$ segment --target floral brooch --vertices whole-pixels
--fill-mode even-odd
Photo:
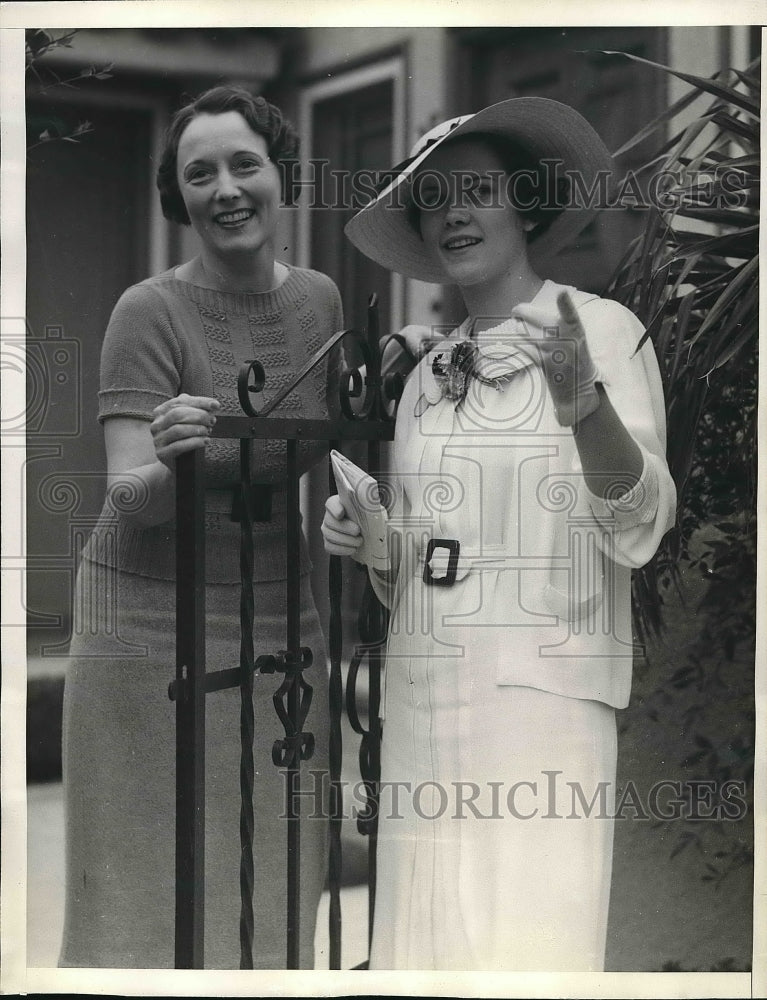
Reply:
[[[439,349],[432,355],[429,369],[432,379],[426,377],[423,394],[416,408],[416,416],[420,416],[429,406],[437,403],[443,398],[452,401],[457,409],[465,399],[472,379],[499,390],[503,389],[514,373],[514,368],[494,377],[485,376],[481,369],[492,363],[492,359],[485,358],[474,341],[463,340],[452,345],[450,349]],[[492,367],[497,371],[498,367],[497,362]]]
[[[431,372],[440,391],[441,396],[458,404],[465,398],[468,388],[469,381],[476,371],[476,346],[468,341],[461,341],[452,347],[449,356],[444,352],[436,353],[431,362]]]

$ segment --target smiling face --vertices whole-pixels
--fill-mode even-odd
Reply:
[[[252,130],[239,112],[229,111],[218,114],[202,114],[192,119],[180,138],[177,154],[177,181],[192,225],[202,240],[204,251],[221,261],[232,255],[250,254],[259,258],[274,258],[274,239],[281,200],[280,172],[269,159],[266,139]]]
[[[529,270],[526,232],[534,226],[531,222],[521,220],[509,200],[507,190],[508,177],[497,154],[484,142],[467,138],[442,145],[430,156],[414,179],[414,192],[420,207],[419,218],[420,232],[427,249],[444,270],[451,281],[462,288],[502,281],[510,275],[519,275]]]

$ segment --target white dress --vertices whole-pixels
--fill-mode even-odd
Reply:
[[[634,317],[617,304],[572,290],[599,376],[617,412],[640,447],[645,467],[639,483],[618,501],[605,502],[587,490],[570,429],[558,426],[542,375],[524,347],[519,321],[508,321],[480,336],[481,367],[486,377],[504,376],[500,389],[474,380],[462,404],[444,398],[432,372],[433,354],[451,350],[452,343],[435,348],[408,380],[398,413],[393,465],[392,545],[399,572],[390,591],[379,576],[372,581],[392,610],[383,699],[382,781],[378,841],[378,871],[371,969],[403,969],[600,971],[603,967],[610,884],[616,750],[615,709],[628,703],[633,646],[630,622],[630,569],[648,560],[673,521],[675,493],[664,459],[665,428],[659,375],[651,344],[634,354],[642,329]],[[459,542],[453,585],[426,585],[423,574],[429,540],[439,540],[429,562],[435,576],[445,575],[445,559]],[[554,307],[560,286],[546,281],[534,304]],[[449,341],[466,339],[460,327]]]

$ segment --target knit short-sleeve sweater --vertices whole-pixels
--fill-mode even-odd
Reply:
[[[99,421],[123,415],[150,420],[155,406],[182,393],[217,397],[223,415],[243,415],[237,396],[237,375],[242,364],[256,358],[266,370],[265,401],[282,391],[314,352],[344,325],[339,292],[330,278],[316,271],[290,267],[285,281],[276,289],[262,293],[220,292],[176,279],[174,269],[131,286],[117,302],[106,332],[101,359]],[[114,507],[141,501],[139,489],[135,497],[106,498],[97,526],[83,552],[83,558],[144,576],[170,580],[175,578],[175,532],[173,522],[144,528],[128,523]],[[238,551],[240,526],[231,519],[232,491],[239,481],[239,443],[233,440],[211,439],[206,446],[206,577],[211,584],[239,582]],[[285,441],[253,441],[253,481],[273,487],[271,520],[254,523],[256,559],[254,580],[285,579]],[[328,416],[328,400],[336,397],[338,359],[336,354],[328,365],[321,364],[277,407],[276,415],[321,419]],[[298,448],[301,472],[310,467],[324,451],[323,443],[301,441]],[[308,557],[303,552],[302,569],[308,568]]]

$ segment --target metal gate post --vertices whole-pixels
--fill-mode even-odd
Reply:
[[[176,704],[176,847],[175,968],[204,968],[205,712],[205,558],[203,456],[199,450],[178,457],[176,507],[177,535],[176,573],[177,585],[176,618],[176,680],[171,682],[169,693]]]

